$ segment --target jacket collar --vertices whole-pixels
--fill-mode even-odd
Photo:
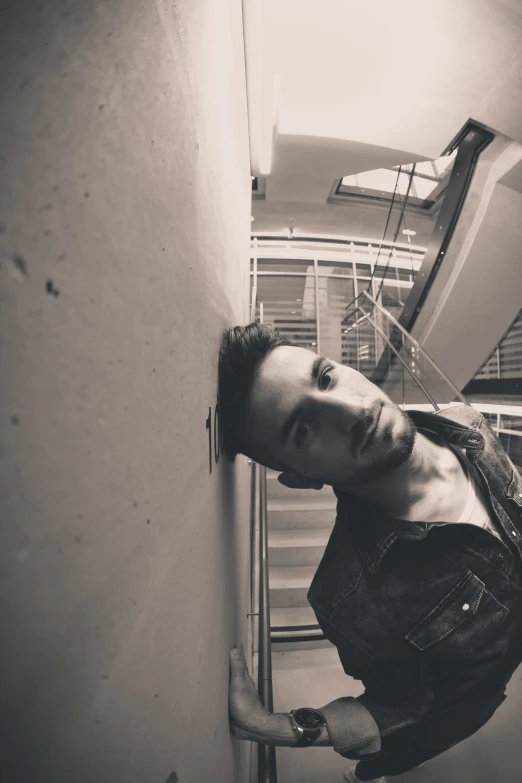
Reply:
[[[353,519],[353,532],[359,543],[369,569],[372,573],[376,572],[385,554],[398,538],[409,540],[420,540],[426,537],[430,528],[429,524],[421,522],[412,522],[393,518],[377,510],[363,501],[353,496],[333,489],[339,501],[337,507],[338,517],[348,517],[350,526]],[[469,406],[460,405],[444,410],[444,416],[439,412],[435,414],[422,411],[406,411],[414,422],[417,428],[428,429],[440,435],[448,442],[466,449],[468,456],[475,462],[477,453],[484,448],[484,438],[478,431],[484,415]],[[354,510],[354,500],[358,508]]]

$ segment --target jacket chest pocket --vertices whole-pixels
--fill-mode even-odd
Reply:
[[[420,651],[428,650],[435,657],[453,660],[465,660],[485,652],[489,655],[503,651],[506,641],[500,631],[509,612],[508,608],[499,602],[487,589],[485,585],[478,577],[468,570],[464,576],[440,602],[406,634],[406,639]]]

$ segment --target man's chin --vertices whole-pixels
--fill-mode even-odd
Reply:
[[[390,450],[378,460],[375,461],[356,472],[351,474],[338,488],[343,488],[347,489],[364,485],[376,480],[400,467],[409,459],[413,451],[416,433],[416,428],[414,423],[406,413],[399,409],[402,416],[402,421],[403,427],[399,436],[396,436],[395,442]]]

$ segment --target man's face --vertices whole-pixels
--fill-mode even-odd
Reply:
[[[247,413],[247,435],[256,452],[264,455],[269,466],[291,469],[311,480],[341,487],[355,486],[372,480],[403,463],[412,453],[415,430],[413,423],[380,389],[357,371],[299,347],[281,346],[272,351],[262,363],[258,377],[255,381]]]

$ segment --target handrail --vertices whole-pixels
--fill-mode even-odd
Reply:
[[[444,154],[457,149],[457,154],[451,172],[445,196],[437,218],[438,229],[432,232],[422,266],[422,274],[417,275],[413,286],[400,316],[401,323],[410,333],[427,297],[440,266],[446,258],[449,245],[459,220],[480,155],[495,137],[485,126],[470,120],[450,144]]]
[[[315,244],[336,245],[342,246],[359,245],[366,248],[375,244],[379,244],[381,240],[376,237],[374,238],[351,236],[346,236],[307,233],[299,234],[293,234],[290,240],[286,232],[275,232],[251,231],[252,242],[257,239],[263,242],[278,242],[282,241],[291,242],[294,246],[300,243],[305,243],[310,242]],[[383,247],[402,249],[409,253],[410,247],[408,243],[394,242],[387,240],[382,240]],[[411,249],[415,252],[425,252],[428,247],[421,245],[411,245]]]
[[[268,555],[267,493],[266,476],[266,467],[258,465],[260,487],[259,500],[260,548],[259,556],[260,568],[258,667],[258,691],[261,702],[266,709],[273,713],[272,663],[271,654],[269,588]],[[277,783],[275,746],[258,744],[258,783]]]

